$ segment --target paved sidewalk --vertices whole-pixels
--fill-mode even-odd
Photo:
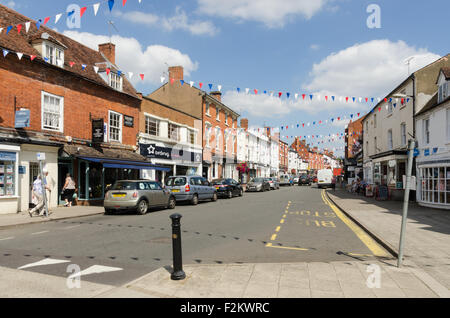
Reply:
[[[32,298],[36,297],[57,298],[79,297],[84,298],[345,298],[434,298],[439,296],[433,289],[433,283],[422,270],[413,268],[406,262],[406,266],[400,269],[396,268],[393,260],[380,262],[376,261],[364,262],[354,261],[325,263],[321,262],[288,264],[190,265],[184,267],[187,277],[182,281],[171,281],[170,276],[170,268],[161,268],[123,286],[117,287],[86,282],[81,279],[81,289],[69,289],[65,278],[0,267],[0,280],[5,288],[0,289],[0,297],[17,297]],[[379,287],[370,279],[374,274],[369,268],[378,268],[380,272]],[[371,287],[368,281],[374,283]]]
[[[54,208],[49,212],[49,216],[47,218],[45,217],[34,216],[31,218],[27,212],[23,213],[0,215],[0,229],[24,225],[29,224],[46,222],[54,220],[58,220],[72,218],[94,215],[104,213],[103,207],[86,206],[75,206],[70,208],[62,207]]]
[[[443,285],[441,289],[441,296],[450,297],[450,211],[422,207],[412,202],[409,206],[404,255],[406,260],[422,269],[426,273]],[[400,235],[403,202],[391,201],[378,201],[374,199],[352,194],[340,189],[333,191],[327,191],[328,196],[340,209],[344,211],[370,232],[381,240],[397,253]]]

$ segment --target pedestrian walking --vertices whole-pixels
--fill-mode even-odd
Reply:
[[[65,201],[64,207],[70,207],[72,206],[73,198],[76,189],[76,185],[70,173],[67,173],[65,183],[62,190],[62,194]]]
[[[55,186],[55,180],[54,182],[53,178],[49,177],[49,173],[47,169],[45,167],[43,170],[43,176],[42,180],[45,190],[46,190],[47,206],[50,212],[50,206],[52,190]]]
[[[33,217],[33,214],[40,215],[38,216],[43,216],[45,212],[44,208],[45,202],[44,204],[43,190],[44,192],[43,185],[41,175],[38,175],[36,179],[33,183],[33,187],[32,191],[33,201],[36,204],[34,208],[29,210],[29,213],[30,217]]]

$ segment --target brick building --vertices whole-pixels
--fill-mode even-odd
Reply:
[[[203,150],[202,175],[210,180],[224,177],[238,179],[237,162],[237,135],[238,119],[240,115],[221,102],[221,92],[210,92],[209,94],[202,90],[184,82],[184,74],[183,67],[179,66],[169,67],[169,81],[148,96],[149,98],[177,109],[197,118],[202,118],[203,122],[202,126]]]
[[[139,132],[138,118],[141,99],[133,87],[121,73],[115,63],[115,46],[109,43],[99,46],[99,51],[92,50],[65,36],[43,26],[38,29],[34,20],[28,31],[23,30],[19,33],[15,27],[9,34],[1,33],[0,38],[0,49],[5,50],[6,57],[0,59],[0,101],[0,157],[8,160],[1,160],[0,164],[8,168],[8,183],[0,184],[0,213],[11,213],[28,210],[31,200],[30,187],[38,172],[37,153],[46,153],[45,165],[49,173],[48,182],[53,188],[48,202],[52,208],[60,203],[59,193],[63,185],[66,173],[71,173],[76,181],[78,192],[78,203],[83,204],[102,204],[106,186],[118,179],[138,177],[142,167],[153,168],[145,158],[136,153],[136,137]],[[32,20],[0,4],[0,25],[15,25]],[[133,164],[134,169],[124,168],[123,163]],[[93,125],[96,125],[96,141],[93,135]]]
[[[139,125],[140,129],[139,140],[140,153],[151,160],[151,162],[159,166],[170,169],[170,171],[152,170],[143,170],[142,178],[154,180],[165,184],[167,177],[175,175],[197,175],[202,173],[202,119],[156,101],[148,97],[143,97]]]
[[[280,139],[279,142],[279,154],[280,162],[279,160],[280,168],[279,167],[280,174],[286,173],[284,174],[288,173],[289,152],[289,147],[288,143],[285,142]]]

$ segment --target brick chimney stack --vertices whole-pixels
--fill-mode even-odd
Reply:
[[[220,102],[221,102],[221,99],[222,93],[218,91],[213,91],[215,92],[211,92],[210,95],[216,99]]]
[[[115,64],[115,48],[116,48],[115,44],[109,43],[99,44],[99,52],[103,54],[112,64]]]
[[[248,128],[248,119],[246,118],[242,118],[240,123],[240,127],[246,130],[247,132]]]
[[[169,67],[169,80],[173,79],[176,81],[184,80],[184,70],[182,66],[172,66],[174,67]]]

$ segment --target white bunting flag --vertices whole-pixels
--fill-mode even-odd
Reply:
[[[295,94],[295,99],[298,99],[298,94]]]
[[[98,73],[99,69],[100,68],[96,66],[92,67],[94,68],[95,73]]]
[[[161,77],[160,79],[162,84],[163,82],[164,84],[165,78],[165,77]]]
[[[56,14],[55,23],[56,25],[60,19],[62,15],[63,14],[58,14],[57,16]]]
[[[23,55],[23,53],[20,53],[18,52],[16,53],[20,61],[22,59]]]
[[[192,81],[190,81],[190,87],[192,88],[194,84],[194,82]]]
[[[100,3],[95,4],[93,5],[94,13],[95,17],[97,14],[99,9]]]
[[[131,80],[134,74],[133,72],[129,72],[128,74],[129,76],[130,81]]]
[[[26,24],[25,22],[25,24],[27,34],[30,28],[31,22],[27,22]]]
[[[249,88],[246,88],[246,94],[250,93],[249,92]]]
[[[359,98],[359,102],[361,103],[362,102],[362,98],[360,96]]]
[[[220,85],[218,85],[218,91],[220,92],[222,88],[222,86]]]
[[[0,28],[0,34],[1,34],[4,28]]]

